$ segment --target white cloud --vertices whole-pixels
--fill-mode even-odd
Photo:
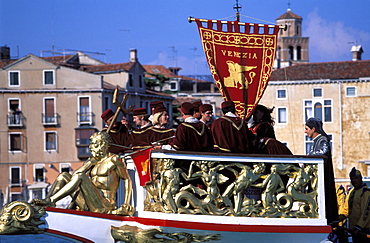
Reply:
[[[348,42],[359,42],[358,44],[364,43],[370,40],[370,33],[362,31],[346,26],[343,22],[337,21],[329,21],[319,16],[317,8],[308,15],[307,19],[304,23],[306,28],[303,32],[303,36],[309,36],[310,56],[310,62],[333,61],[351,60],[351,55],[350,50],[353,43]]]

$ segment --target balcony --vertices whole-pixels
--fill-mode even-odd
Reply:
[[[77,119],[78,125],[93,125],[95,115],[91,112],[77,112]]]
[[[45,126],[55,126],[59,124],[59,115],[56,113],[55,113],[52,115],[43,113],[42,116],[42,124]]]
[[[24,118],[22,113],[18,113],[20,114],[8,114],[7,117],[7,123],[8,127],[23,127],[25,118]]]

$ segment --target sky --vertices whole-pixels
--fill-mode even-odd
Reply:
[[[187,22],[189,16],[197,18],[226,20],[235,21],[235,15],[234,6],[237,0],[50,0],[0,0],[0,46],[9,46],[12,58],[21,58],[31,53],[38,56],[51,56],[50,50],[79,50],[107,63],[120,63],[129,61],[129,49],[137,49],[139,63],[149,65],[162,65],[166,67],[181,67],[180,75],[206,75],[210,74],[202,48],[196,24]],[[362,45],[364,52],[361,59],[370,59],[370,18],[368,12],[370,8],[370,0],[238,0],[241,7],[241,21],[268,24],[275,23],[276,19],[287,11],[288,7],[296,14],[303,18],[302,37],[309,37],[309,58],[311,62],[348,61],[353,57],[350,51],[352,44]]]

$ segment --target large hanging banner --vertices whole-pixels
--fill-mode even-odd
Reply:
[[[204,20],[195,19],[198,26],[203,48],[213,77],[225,101],[234,101],[238,115],[243,118],[249,117],[254,108],[258,103],[263,94],[266,87],[272,71],[276,52],[277,36],[279,29],[279,25],[267,25],[243,23],[236,21]]]

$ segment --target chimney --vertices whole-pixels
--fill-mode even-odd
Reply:
[[[353,45],[351,49],[352,55],[352,61],[356,61],[361,60],[361,56],[364,51],[363,50],[361,45],[354,45],[354,47]]]
[[[137,50],[135,49],[130,49],[130,62],[137,62],[138,61],[137,54]]]
[[[2,46],[0,49],[0,60],[10,60],[10,48],[6,46]]]

